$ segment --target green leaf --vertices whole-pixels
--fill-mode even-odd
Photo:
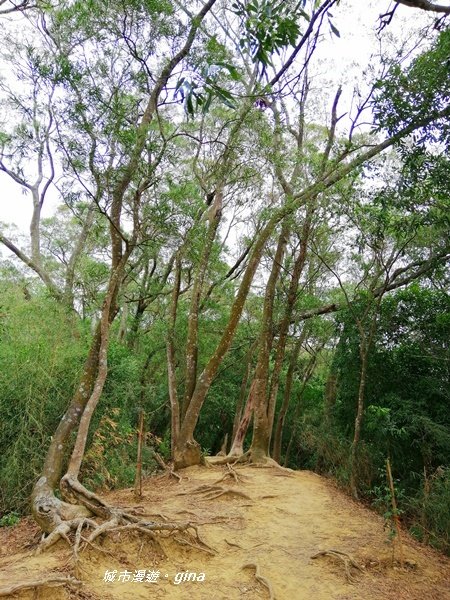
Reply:
[[[241,76],[239,72],[235,66],[229,63],[219,62],[216,63],[216,65],[221,66],[228,70],[229,73],[232,79],[236,81],[240,81],[241,80]]]
[[[339,39],[340,38],[340,34],[339,30],[335,27],[331,21],[329,21],[330,26],[331,30],[335,36],[336,35]]]

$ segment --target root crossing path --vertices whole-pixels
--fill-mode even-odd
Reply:
[[[43,554],[35,555],[37,540],[31,543],[37,529],[26,519],[17,527],[0,529],[0,597],[54,600],[78,599],[137,600],[145,598],[203,600],[407,600],[450,600],[450,561],[403,534],[403,567],[385,531],[382,518],[350,499],[327,480],[309,472],[288,473],[277,467],[226,466],[192,467],[181,472],[181,480],[164,476],[146,480],[142,499],[137,503],[131,489],[107,494],[106,501],[119,507],[139,507],[149,520],[194,523],[205,545],[203,550],[180,534],[163,532],[153,539],[136,531],[114,531],[84,546],[75,558],[67,539],[60,541]]]

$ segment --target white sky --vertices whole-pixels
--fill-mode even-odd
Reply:
[[[323,67],[321,76],[331,84],[331,88],[336,89],[338,84],[342,83],[344,90],[341,103],[343,110],[348,110],[352,92],[358,76],[367,64],[372,53],[378,50],[376,31],[379,15],[387,11],[391,3],[387,0],[342,0],[340,6],[333,10],[333,22],[340,32],[340,39],[333,35],[325,34],[325,38],[319,48],[319,53]],[[22,233],[28,230],[31,217],[31,199],[29,193],[24,194],[20,186],[14,182],[4,173],[0,171],[0,223],[15,224]],[[404,38],[406,29],[424,25],[430,21],[430,16],[422,11],[399,6],[393,21],[388,29],[390,35]],[[58,201],[56,190],[50,190],[42,214],[44,218],[52,214]],[[322,100],[324,105],[330,102],[325,93]],[[0,115],[0,121],[4,120],[4,115]],[[324,32],[329,29],[325,25]]]

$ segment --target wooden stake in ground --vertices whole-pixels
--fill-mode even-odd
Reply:
[[[142,407],[139,412],[138,437],[137,459],[136,468],[136,473],[134,489],[135,496],[141,498],[142,496],[142,454],[144,431],[144,412]]]
[[[390,460],[388,457],[386,461],[386,466],[387,476],[391,494],[391,499],[393,518],[396,531],[396,536],[398,544],[400,556],[400,566],[403,568],[404,563],[403,548],[401,536],[401,532],[400,523],[397,506],[395,494],[394,484],[392,474]]]

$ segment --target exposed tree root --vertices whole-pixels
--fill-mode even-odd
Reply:
[[[345,572],[347,581],[351,583],[355,583],[355,578],[351,571],[351,567],[360,572],[364,572],[360,565],[348,554],[334,549],[329,550],[321,551],[312,556],[311,558],[315,559],[321,556],[328,556],[336,558],[344,564]]]
[[[250,450],[237,457],[233,455],[208,457],[207,462],[211,465],[217,466],[228,465],[232,467],[238,464],[258,468],[275,468],[280,471],[280,475],[285,476],[291,476],[294,472],[293,470],[282,466],[273,459],[267,456],[254,456]]]
[[[241,483],[248,477],[244,475],[240,475],[235,471],[230,463],[226,463],[227,471],[223,474],[224,475],[212,484],[216,485],[224,481],[228,478],[232,478],[233,479],[235,483]]]
[[[179,481],[177,482],[181,482],[182,478],[182,476],[177,473],[174,469],[174,468],[167,464],[165,462],[162,458],[159,453],[155,453],[155,458],[158,463],[163,469],[168,477],[173,477]]]
[[[269,592],[269,600],[275,600],[275,596],[271,582],[265,577],[261,575],[259,566],[255,563],[247,563],[241,567],[242,570],[248,568],[255,568],[255,579],[267,588]]]
[[[241,547],[240,545],[233,542],[231,542],[226,539],[223,540],[229,545],[229,546],[234,547],[241,549],[242,549],[242,545]]]
[[[9,586],[0,588],[0,597],[8,596],[24,590],[35,589],[42,587],[54,587],[66,585],[74,586],[78,586],[82,585],[82,582],[70,576],[50,575],[42,579],[27,581],[29,582],[16,583]]]
[[[62,538],[72,547],[75,565],[79,563],[79,554],[86,545],[93,546],[94,541],[101,536],[108,534],[120,532],[138,532],[150,538],[161,554],[165,555],[156,533],[165,534],[166,537],[176,533],[184,535],[176,538],[179,543],[184,543],[196,549],[210,554],[216,552],[201,540],[196,525],[190,522],[178,523],[169,522],[168,518],[162,515],[163,522],[158,522],[137,516],[138,511],[134,508],[127,511],[120,508],[109,506],[96,494],[88,490],[77,480],[66,475],[61,482],[61,489],[65,498],[77,503],[104,522],[99,523],[93,518],[79,517],[63,521],[59,518],[59,522],[50,534],[43,540],[38,548],[37,553],[43,552]],[[68,536],[74,531],[73,540]]]
[[[202,494],[204,499],[208,500],[212,500],[227,494],[239,496],[244,498],[248,500],[253,500],[248,495],[238,490],[231,488],[227,488],[217,485],[209,485],[205,484],[191,491],[182,493],[178,495]]]
[[[251,459],[249,462],[249,466],[255,468],[274,468],[278,470],[280,476],[290,477],[294,474],[293,470],[286,467],[281,466],[280,464],[270,457],[267,456],[263,458],[257,460]]]
[[[239,464],[247,463],[250,456],[249,451],[239,456],[231,455],[223,456],[219,456],[209,457],[205,458],[206,463],[210,465],[219,466],[231,464],[229,465],[233,466]]]

